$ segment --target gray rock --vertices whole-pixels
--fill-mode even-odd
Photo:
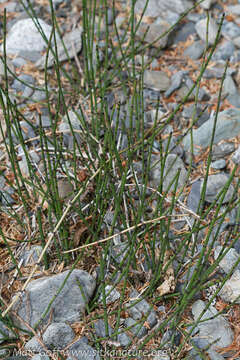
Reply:
[[[201,197],[201,181],[199,180],[197,181],[195,181],[192,185],[190,192],[188,196],[187,203],[187,207],[191,210],[195,212],[197,212],[197,211]]]
[[[228,175],[224,173],[220,173],[216,174],[210,175],[208,177],[205,196],[205,201],[209,202],[210,203],[214,202],[218,195],[222,190],[226,184],[229,179]],[[223,204],[230,201],[233,196],[235,190],[234,189],[234,185],[230,184],[223,200]],[[201,192],[203,185],[203,180],[201,186]],[[221,195],[220,198],[221,200]]]
[[[188,46],[184,52],[184,56],[191,58],[193,60],[198,60],[202,56],[206,46],[205,42],[201,41],[203,40],[197,40],[199,41],[195,41],[189,46]]]
[[[188,71],[182,71],[182,70],[172,75],[171,80],[171,85],[167,90],[165,93],[165,97],[169,97],[174,91],[180,87],[184,78],[184,76],[188,74]]]
[[[240,110],[235,109],[231,108],[226,110],[219,113],[216,128],[214,139],[214,145],[222,140],[226,140],[238,135],[240,132]],[[199,146],[205,148],[210,145],[211,137],[212,132],[214,124],[214,117],[212,116],[209,120],[205,122],[202,126],[197,129],[193,129],[193,142],[195,146]],[[190,137],[190,133],[183,139],[183,143],[185,151],[189,150],[191,142]],[[194,154],[198,154],[200,149],[194,148]]]
[[[117,338],[121,345],[121,346],[125,347],[129,346],[132,342],[132,341],[129,336],[125,333],[124,332],[119,334],[118,333],[118,338]]]
[[[39,52],[43,50],[47,47],[46,43],[39,32],[31,18],[20,20],[13,25],[7,37],[6,42],[6,50],[8,54],[18,55],[20,51],[35,51]],[[47,39],[49,39],[52,29],[52,27],[44,22],[42,19],[37,19]],[[0,50],[3,51],[3,45],[1,45]]]
[[[219,66],[212,67],[208,69],[204,72],[203,77],[209,79],[214,78],[221,79],[223,77],[224,73],[224,67],[220,63]],[[236,73],[234,69],[228,68],[226,72],[227,76],[231,76],[235,74]]]
[[[240,92],[238,91],[237,90],[235,94],[230,94],[227,98],[228,102],[232,105],[237,108],[240,108]]]
[[[208,24],[208,43],[209,45],[213,45],[215,41],[218,31],[218,27],[214,19],[210,18],[208,23],[208,19],[206,18],[203,19],[197,22],[195,26],[197,33],[201,40],[206,41],[207,26],[207,22]]]
[[[40,122],[43,128],[51,127],[51,120],[49,116],[41,116],[41,123],[40,120],[39,115],[36,120],[36,125],[39,126],[40,126]]]
[[[63,38],[58,40],[57,42],[57,46],[58,62],[62,62],[66,60],[71,59],[82,50],[82,36],[83,28],[79,27],[64,35]],[[38,60],[35,64],[35,66],[42,70],[43,69],[44,69],[46,65],[45,66],[47,55],[46,57],[46,54]],[[51,50],[48,55],[48,59],[47,68],[49,68],[53,66],[55,58],[52,53]],[[53,50],[55,53],[55,48],[53,45]],[[62,45],[62,41],[64,43],[65,47]],[[66,47],[66,52],[65,50]]]
[[[137,324],[135,320],[129,317],[129,318],[126,319],[124,323],[125,327],[132,327],[128,330],[135,336],[140,339],[147,334],[147,328],[145,327],[141,324]]]
[[[226,160],[224,159],[220,159],[218,160],[217,160],[211,163],[211,168],[218,170],[223,169],[226,167]]]
[[[40,102],[46,100],[46,95],[45,91],[37,90],[35,90],[31,97],[31,101],[34,102]],[[49,90],[51,90],[50,88]]]
[[[24,120],[23,120],[18,123],[18,125],[17,129],[15,124],[12,125],[11,134],[12,139],[15,144],[19,144],[20,142],[19,135],[18,135],[20,130],[23,138],[23,140],[26,140],[30,138],[34,138],[36,136],[33,127],[29,123]],[[20,129],[19,128],[20,126]]]
[[[237,37],[232,40],[232,41],[234,45],[238,48],[240,48],[240,36]]]
[[[5,324],[1,321],[0,322],[0,344],[15,337],[11,330],[8,329]]]
[[[227,275],[231,270],[231,269],[239,259],[239,255],[237,251],[233,248],[230,248],[219,264],[219,266]],[[214,259],[217,260],[222,250],[223,250],[224,253],[227,249],[220,245],[219,245],[215,248],[214,253]],[[239,271],[240,269],[240,263],[237,268]]]
[[[189,106],[185,106],[183,110],[181,115],[185,118],[189,119],[193,119],[193,115],[194,117],[194,121],[195,121],[194,125],[199,127],[209,119],[209,114],[206,108],[204,112],[204,108],[201,104],[197,104],[195,107],[195,104],[193,104]]]
[[[240,4],[235,4],[237,5],[228,5],[227,7],[229,12],[235,15],[240,16]]]
[[[211,343],[216,340],[216,342],[211,347],[212,350],[217,350],[217,347],[225,347],[231,344],[233,340],[234,336],[229,324],[221,314],[212,319],[210,318],[217,314],[217,310],[214,307],[210,305],[209,309],[202,315],[200,320],[207,320],[198,324],[199,331],[201,337],[206,338]],[[194,318],[195,322],[199,317],[202,312],[206,307],[205,303],[201,300],[197,300],[192,306],[192,311]]]
[[[145,70],[144,73],[144,85],[149,88],[153,89],[157,91],[165,91],[169,88],[170,84],[170,81],[166,73],[162,71],[157,71]]]
[[[108,324],[108,326],[106,330],[105,321],[101,319],[99,319],[94,323],[94,327],[96,335],[101,338],[105,337],[109,336],[108,337],[112,335],[114,331],[113,331],[112,327]]]
[[[212,5],[215,1],[216,0],[206,0],[204,1],[199,5],[204,9],[207,10],[209,10]]]
[[[113,287],[109,285],[106,285],[105,290],[106,300],[106,304],[109,304],[114,302],[120,298],[120,293]],[[102,303],[103,303],[103,296],[102,293],[99,299],[99,302]]]
[[[20,257],[23,261],[22,265],[24,266],[29,265],[27,266],[32,266],[33,264],[37,263],[39,257],[42,251],[42,247],[38,245],[34,245],[29,249],[24,249],[24,250]]]
[[[240,304],[240,270],[238,269],[236,270],[235,270],[231,277],[226,282],[221,290],[220,289],[219,295],[223,300],[230,303],[235,302],[238,304]]]
[[[176,177],[176,175],[179,168],[180,170],[180,174],[178,179],[177,190],[181,187],[186,183],[187,179],[187,172],[185,169],[183,161],[176,155],[174,154],[169,154],[167,156],[164,168],[163,177],[163,181],[162,188],[163,186],[163,191],[166,191],[171,182],[173,181],[173,183],[169,190],[169,191],[173,191],[173,190],[175,186],[175,181],[172,180]],[[161,167],[160,156],[157,156],[153,155],[152,158],[152,167],[150,175],[151,177],[151,185],[155,188],[159,187],[161,176]]]
[[[237,93],[235,92],[239,91],[237,89],[237,87],[234,81],[230,75],[227,75],[224,81],[223,86],[223,92],[226,94],[233,95]]]
[[[166,47],[168,40],[168,35],[166,35],[162,37],[159,36],[164,33],[169,29],[170,25],[165,21],[163,20],[159,21],[159,20],[147,25],[146,23],[142,22],[141,23],[137,30],[136,34],[141,40],[144,36],[144,41],[148,43],[152,43],[153,42],[158,38],[160,37],[161,38],[152,45],[158,48],[162,48]]]
[[[68,278],[65,285],[51,306],[53,313],[53,322],[61,322],[68,321],[70,322],[79,321],[85,310],[86,304],[79,287],[80,284],[84,293],[86,301],[89,301],[94,291],[96,284],[94,279],[87,272],[75,269]],[[23,301],[17,301],[14,308],[17,312],[25,321],[29,321],[29,311],[30,313],[30,325],[34,326],[46,309],[53,296],[56,294],[69,272],[70,271],[65,271],[65,272],[55,275],[34,280],[30,282],[26,289],[26,292],[21,299]],[[13,318],[14,323],[16,322],[21,328],[26,328],[24,324],[20,324],[16,318]],[[44,324],[49,320],[49,312],[43,322]]]
[[[71,110],[68,113],[68,117],[66,114],[63,118],[59,126],[59,131],[63,133],[63,139],[64,143],[69,149],[73,149],[73,142],[76,140],[79,146],[82,142],[80,134],[81,133],[75,132],[73,137],[72,131],[76,130],[80,130],[82,129],[81,124],[76,112],[75,112]]]
[[[30,61],[34,63],[35,62],[41,58],[42,56],[40,51],[36,51],[32,50],[32,51],[24,49],[25,50],[19,50],[18,52],[18,56],[19,56],[24,59],[28,61]]]
[[[239,36],[240,36],[240,29],[238,25],[233,22],[224,21],[222,28],[222,34],[227,40],[231,40]]]
[[[85,342],[86,341],[82,338],[83,339],[78,340],[74,343],[68,348],[68,352],[69,356],[68,355],[67,360],[100,360],[100,358],[99,351],[96,350]]]
[[[143,316],[148,314],[146,321],[148,322],[150,327],[152,328],[157,322],[157,317],[155,311],[150,309],[152,308],[150,306],[145,299],[139,300],[142,297],[139,297],[139,293],[135,290],[134,290],[130,293],[130,297],[132,300],[126,304],[127,311],[130,316],[135,320],[140,320],[144,317]]]
[[[228,59],[234,54],[235,48],[234,44],[230,41],[227,41],[222,44],[221,44],[217,47],[216,51],[213,55],[212,59],[213,61],[218,60],[226,60]]]
[[[181,14],[182,13],[191,7],[192,7],[192,3],[190,1],[186,0],[150,0],[146,9],[145,16],[158,17],[163,15],[163,12],[165,12],[168,10],[176,12],[177,14]],[[135,9],[136,13],[142,13],[143,10],[147,3],[143,0],[137,0],[135,5]]]
[[[27,64],[27,60],[23,59],[25,58],[19,57],[14,58],[12,61],[12,63],[15,67],[19,68]]]
[[[123,242],[120,244],[116,245],[112,247],[111,255],[114,259],[116,262],[120,264],[124,259],[124,258],[128,259],[127,258],[126,256],[129,250],[129,246],[128,242]]]
[[[9,187],[6,187],[5,190],[0,191],[0,195],[1,203],[3,206],[10,206],[15,203],[15,201],[12,196],[15,192],[13,188]]]
[[[235,164],[240,164],[240,146],[239,146],[232,156],[231,159]]]
[[[224,142],[218,145],[213,145],[212,154],[212,159],[215,160],[222,158],[228,155],[229,155],[234,152],[235,148],[235,147],[234,143]]]
[[[183,24],[173,32],[169,34],[169,44],[171,44],[171,40],[173,44],[177,44],[180,42],[185,42],[191,34],[191,36],[194,36],[196,34],[195,25],[193,22],[190,21]],[[177,18],[176,21],[178,20]]]
[[[75,336],[74,332],[70,326],[64,323],[59,322],[59,323],[51,323],[43,334],[42,337],[43,342],[47,348],[47,349],[52,350],[61,350],[63,349],[72,342]],[[25,349],[37,352],[40,351],[44,351],[43,347],[42,346],[38,341],[36,337],[33,337],[32,339],[25,344]]]
[[[9,59],[7,59],[7,78],[11,80],[14,78],[13,76],[15,73],[15,69],[13,65],[15,65],[12,63],[14,62]],[[2,80],[5,79],[5,66],[2,60],[2,57],[0,60],[0,81],[4,81]],[[13,75],[12,74],[13,72]]]
[[[194,83],[190,78],[185,78],[185,81],[183,85],[177,91],[177,95],[180,100],[184,100],[184,99],[189,92],[189,90],[193,87]],[[196,95],[198,96],[198,100],[201,101],[206,101],[210,99],[210,97],[208,93],[204,90],[204,87],[200,88],[198,92],[196,85],[191,94],[188,98],[188,100],[194,100]]]
[[[207,353],[210,359],[213,360],[224,360],[224,357],[217,352],[215,351],[211,348],[209,350],[209,346],[210,344],[208,340],[204,338],[198,337],[194,337],[192,340],[195,346],[201,350],[205,350],[205,351],[200,353],[203,355]],[[189,357],[185,360],[192,360],[192,359],[196,360],[200,360],[203,358],[199,356],[196,350],[196,349],[193,348],[189,353]]]
[[[208,101],[210,98],[209,94],[205,91],[203,87],[198,89],[200,90],[198,92],[196,87],[195,87],[192,94],[194,95],[194,98],[198,93],[198,100],[201,101]],[[188,89],[192,89],[190,88],[192,87],[194,83],[190,78],[186,78],[185,83]]]
[[[23,91],[26,86],[24,83],[25,82],[27,84],[34,85],[35,81],[35,79],[30,75],[22,73],[16,78],[11,86],[11,88],[15,89],[17,91]]]

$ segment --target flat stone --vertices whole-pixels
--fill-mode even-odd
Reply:
[[[215,160],[220,159],[224,157],[229,155],[234,152],[235,148],[235,147],[234,143],[230,142],[224,142],[218,145],[213,145],[212,154],[212,159]]]
[[[228,109],[223,111],[218,114],[218,118],[216,126],[215,134],[214,139],[214,145],[222,140],[227,140],[234,137],[239,135],[240,131],[240,110],[232,108]],[[197,129],[193,129],[193,142],[194,146],[199,146],[205,148],[209,146],[211,141],[211,135],[213,130],[214,122],[214,117],[212,117],[201,126]],[[190,134],[187,134],[183,140],[183,144],[185,151],[189,150],[191,142]],[[200,149],[194,148],[194,154],[198,154]]]
[[[234,248],[230,248],[219,264],[219,266],[227,275],[231,270],[231,268],[235,265],[239,258],[239,254],[238,253]],[[224,252],[228,249],[223,249],[223,246],[218,245],[215,249],[214,252],[214,259],[217,260],[222,250]],[[240,269],[240,263],[237,268],[239,271]]]
[[[177,173],[178,169],[180,169],[180,174],[178,179],[177,190],[181,187],[186,184],[187,176],[187,172],[185,169],[183,161],[176,155],[174,154],[169,154],[167,156],[164,168],[163,178],[163,182],[162,187],[163,187],[163,191],[166,191],[170,185],[171,182],[173,181],[173,183],[169,190],[169,191],[173,191],[176,184],[173,180],[175,178]],[[160,184],[161,170],[161,165],[160,156],[155,156],[155,154],[152,158],[151,182],[151,184],[154,188],[158,188],[159,184]]]
[[[236,94],[238,90],[237,91],[237,87],[234,81],[230,75],[227,75],[224,81],[223,86],[223,90],[224,94],[227,94],[232,95]]]
[[[149,88],[153,89],[157,91],[165,91],[169,88],[170,84],[170,80],[165,72],[161,71],[157,71],[145,70],[144,73],[144,85]]]
[[[196,60],[200,58],[202,56],[206,46],[205,42],[201,40],[197,40],[199,41],[195,41],[189,46],[188,46],[184,52],[184,56],[191,58],[192,60]]]
[[[25,265],[31,266],[37,263],[39,257],[41,253],[43,248],[41,246],[37,245],[32,245],[30,249],[24,249],[24,250],[20,257],[23,261],[22,266],[27,266]]]
[[[75,336],[74,332],[71,327],[67,324],[59,322],[59,323],[51,323],[43,334],[42,337],[43,342],[47,348],[47,349],[52,350],[58,349],[61,350],[63,349],[72,342]],[[25,344],[25,348],[26,350],[30,350],[36,352],[40,351],[40,352],[44,351],[44,349],[37,339],[35,336]]]
[[[217,160],[211,163],[211,168],[218,170],[223,169],[226,167],[226,160],[224,159],[220,159],[218,160]]]
[[[222,34],[227,40],[231,39],[231,40],[235,38],[240,36],[240,30],[239,25],[238,25],[233,22],[226,21],[223,23],[222,30]]]
[[[230,303],[235,302],[238,304],[240,304],[240,270],[238,269],[236,270],[235,270],[232,276],[226,282],[221,290],[220,289],[219,295],[223,300]]]
[[[218,27],[215,21],[211,17],[209,20],[209,24],[207,18],[205,18],[197,22],[195,27],[198,35],[200,38],[202,40],[206,42],[207,22],[208,24],[208,42],[209,45],[213,45],[215,41],[218,31]]]
[[[209,114],[206,108],[204,112],[204,108],[201,104],[197,104],[195,107],[195,104],[193,104],[189,106],[184,106],[184,108],[181,115],[185,118],[189,119],[193,119],[194,116],[194,125],[198,127],[199,127],[209,119]]]
[[[205,201],[209,202],[210,203],[214,202],[218,195],[226,184],[229,179],[228,175],[224,173],[221,173],[217,174],[209,175],[208,177],[205,196]],[[222,203],[223,204],[230,201],[234,193],[234,187],[231,183],[226,193]],[[201,186],[201,192],[203,185],[203,180]],[[216,201],[219,202],[219,201],[220,200]],[[221,195],[220,198],[221,200]]]
[[[172,93],[180,87],[184,78],[184,76],[188,74],[188,71],[178,71],[178,72],[172,75],[171,80],[171,85],[167,90],[165,93],[165,97],[169,97]]]
[[[173,41],[172,42],[173,44],[177,44],[180,42],[184,42],[188,39],[190,35],[194,36],[196,34],[195,25],[193,22],[190,21],[180,25],[178,30],[178,26],[169,36],[170,40],[169,42]],[[176,19],[176,21],[171,25],[175,24],[178,19]]]
[[[107,304],[113,303],[114,302],[120,298],[120,293],[113,287],[109,285],[106,285],[105,289],[106,303]],[[103,298],[102,293],[99,299],[99,302],[103,304]]]
[[[234,43],[233,45],[232,41],[225,41],[224,43],[219,45],[216,50],[214,54],[213,55],[212,59],[213,61],[220,60],[225,60],[229,59],[234,53],[235,49]]]
[[[187,206],[188,208],[196,213],[198,208],[201,197],[201,181],[199,180],[197,181],[196,181],[192,184],[190,192],[187,199]]]
[[[155,312],[150,306],[145,299],[141,299],[141,297],[139,297],[139,293],[135,290],[133,290],[130,295],[131,300],[126,305],[128,314],[136,321],[137,320],[141,320],[144,315],[148,315],[146,320],[149,324],[150,328],[152,328],[157,322],[157,317]],[[134,305],[132,304],[135,303]]]
[[[240,108],[240,92],[238,91],[235,92],[237,93],[231,94],[227,97],[228,102],[232,105],[237,108]]]
[[[200,336],[208,339],[209,343],[216,341],[210,348],[216,351],[218,347],[227,347],[232,343],[234,336],[229,324],[222,315],[218,315],[218,316],[212,319],[210,318],[217,314],[217,310],[212,306],[210,305],[209,309],[202,315],[200,320],[207,320],[198,324],[198,328],[200,332]],[[195,321],[197,320],[202,312],[206,307],[205,303],[201,300],[197,300],[192,306],[192,311]]]
[[[101,319],[98,319],[94,324],[94,329],[96,333],[97,336],[102,338],[104,337],[111,336],[113,333],[114,332],[111,326],[110,327],[109,323],[106,329],[105,322],[105,321]]]
[[[160,21],[155,21],[154,23],[148,24],[141,22],[141,23],[137,30],[136,35],[140,38],[142,39],[144,35],[144,41],[148,43],[152,43],[153,42],[169,29],[170,26],[166,21],[162,20]],[[157,40],[153,45],[153,46],[163,48],[167,45],[168,37],[168,35],[166,35]],[[147,30],[147,34],[145,36],[145,34]]]
[[[126,319],[124,323],[125,327],[132,327],[129,330],[133,335],[140,339],[147,334],[147,328],[142,325],[141,323],[139,324],[133,319],[129,317],[129,318]]]
[[[220,66],[223,64],[219,64],[219,66],[212,67],[208,69],[204,72],[203,77],[209,79],[213,78],[222,79],[222,78],[224,74],[224,67]],[[236,73],[235,69],[228,68],[226,74],[230,76],[234,75]]]
[[[51,306],[49,310],[53,310],[53,316],[52,321],[57,322],[63,322],[67,321],[71,323],[76,321],[80,321],[85,310],[86,306],[85,299],[87,303],[93,294],[96,284],[96,283],[92,276],[86,272],[81,270],[75,269],[70,275],[65,284],[65,285]],[[14,308],[22,319],[28,322],[32,327],[40,320],[41,316],[47,308],[49,303],[60,287],[70,271],[65,271],[65,272],[55,275],[34,280],[29,283],[26,289],[26,293],[21,297],[21,301],[17,301]],[[13,322],[22,328],[26,329],[28,328],[13,316]],[[46,324],[50,316],[49,311],[42,324]],[[83,299],[81,289],[85,295]],[[78,288],[80,284],[83,289]]]

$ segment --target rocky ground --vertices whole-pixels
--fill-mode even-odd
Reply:
[[[25,290],[11,309],[10,316],[15,327],[22,329],[18,336],[7,328],[5,321],[0,321],[1,356],[16,359],[40,359],[40,354],[45,354],[44,359],[51,358],[58,349],[66,359],[88,359],[113,358],[116,354],[127,359],[125,351],[129,349],[131,358],[146,358],[139,347],[143,342],[149,358],[156,360],[181,359],[240,359],[239,335],[240,271],[239,264],[240,240],[230,238],[233,227],[239,223],[238,204],[238,166],[240,162],[240,98],[239,91],[240,73],[239,69],[240,51],[240,3],[233,0],[205,0],[193,10],[169,33],[145,49],[144,63],[149,63],[143,74],[144,130],[153,130],[155,120],[162,125],[171,113],[176,111],[162,131],[154,140],[150,162],[157,165],[149,170],[148,194],[151,200],[145,202],[150,222],[158,201],[151,194],[156,193],[161,175],[160,151],[168,151],[164,168],[162,191],[174,191],[173,179],[179,171],[177,190],[185,187],[174,215],[183,213],[185,217],[171,226],[171,245],[162,262],[166,263],[173,253],[177,255],[154,295],[159,301],[142,298],[151,274],[149,259],[151,247],[145,253],[136,244],[137,267],[129,271],[132,278],[122,299],[121,265],[127,261],[129,244],[124,235],[124,224],[114,222],[114,210],[109,203],[102,228],[102,238],[110,235],[113,222],[115,235],[111,240],[104,284],[99,283],[99,267],[93,252],[102,253],[99,245],[69,273],[70,265],[58,264],[53,255],[50,269],[46,269],[42,261]],[[4,63],[0,62],[0,80],[3,88],[7,73],[10,101],[15,102],[19,117],[10,130],[17,163],[27,183],[35,172],[43,185],[46,181],[46,169],[40,139],[41,132],[46,133],[50,160],[54,162],[59,157],[54,151],[53,126],[62,146],[62,154],[57,172],[57,184],[60,200],[66,205],[77,191],[77,185],[90,176],[83,163],[87,158],[79,116],[91,117],[91,105],[87,92],[79,94],[77,80],[72,87],[66,74],[77,77],[84,86],[83,71],[84,48],[82,38],[83,28],[82,1],[52,0],[63,41],[68,51],[67,57],[59,35],[56,36],[61,75],[67,108],[58,101],[59,89],[54,73],[55,63],[51,53],[46,57],[46,44],[27,12],[29,1],[0,1],[0,9],[7,11],[6,36],[7,72]],[[43,249],[36,236],[36,208],[46,212],[50,204],[39,195],[38,207],[32,204],[28,234],[8,215],[12,208],[25,221],[23,201],[14,184],[15,174],[5,145],[10,143],[3,107],[0,111],[1,130],[0,137],[0,152],[1,234],[2,298],[4,311],[14,295],[22,287]],[[234,243],[221,261],[209,284],[208,290],[200,291],[195,295],[181,321],[189,322],[197,320],[217,286],[214,280],[229,276],[214,302],[208,307],[202,319],[209,319],[193,328],[188,344],[178,356],[176,352],[186,335],[181,327],[172,329],[168,321],[173,299],[165,295],[186,292],[208,233],[205,227],[200,231],[193,255],[190,250],[183,255],[181,247],[182,236],[192,225],[196,218],[206,171],[212,131],[216,124],[211,161],[204,202],[209,205],[214,203],[214,210],[226,215],[212,227],[207,241],[214,243],[214,250],[209,256],[210,265],[221,256],[226,239]],[[137,142],[139,129],[136,115],[130,116],[132,88],[121,88],[121,80],[129,75],[124,69],[119,80],[112,67],[108,72],[110,86],[101,104],[104,100],[111,122],[111,128],[117,131],[118,150],[122,151],[129,146],[128,129],[135,129]],[[192,0],[150,0],[144,18],[136,33],[136,44],[148,45],[177,21],[180,15],[195,4]],[[113,31],[115,23],[120,36],[124,35],[130,10],[129,1],[116,1],[116,14],[108,2],[108,30],[112,35],[113,45],[119,41]],[[224,12],[225,16],[222,24],[220,40],[206,70],[203,74],[199,89],[195,88],[185,104],[177,108],[198,78],[206,52],[207,9],[210,15],[208,26],[208,44],[213,47]],[[47,0],[31,0],[32,4],[46,37],[50,37],[52,29],[51,8]],[[112,47],[106,52],[106,21],[101,28],[102,38],[95,44],[93,60],[103,62],[106,55],[112,57]],[[79,247],[89,234],[81,222],[73,221],[70,225],[73,236],[73,247]],[[90,182],[81,199],[82,210],[91,221],[90,205],[94,200],[94,184]],[[143,161],[136,158],[128,175],[130,184],[134,176],[141,179],[144,171]],[[188,178],[190,162],[191,134],[182,137],[196,118],[192,135],[194,145],[193,170]],[[76,142],[82,150],[77,171],[72,168],[71,158]],[[41,317],[51,300],[56,294],[65,278],[66,282],[45,319],[41,322]],[[221,84],[227,59],[229,63],[222,89],[218,120],[214,122]],[[20,276],[4,242],[4,235],[8,238],[21,272]],[[136,19],[140,16],[146,1],[137,0],[135,7]],[[140,206],[139,192],[135,190],[130,192],[134,206]],[[77,183],[63,175],[65,168],[79,179]],[[218,195],[230,179],[231,183],[220,203]],[[135,55],[136,69],[141,69],[142,55]],[[48,93],[45,87],[44,67],[48,67]],[[107,320],[103,309],[106,305],[112,311]],[[120,319],[113,311],[123,306]],[[105,288],[106,300],[100,294],[100,285]],[[94,295],[96,304],[91,311],[89,305]],[[41,334],[33,330],[36,323],[40,324]],[[7,96],[2,91],[2,102],[7,104]],[[12,341],[13,345],[11,352],[5,344]],[[76,65],[79,73],[74,75],[72,64]],[[20,143],[19,130],[27,147]],[[122,163],[127,160],[126,150],[122,155]],[[96,45],[99,50],[102,59],[97,59]],[[215,215],[210,210],[206,222]],[[158,331],[159,326],[165,322],[164,331]],[[23,329],[34,333],[31,339]],[[225,315],[215,315],[227,308]],[[3,17],[0,30],[3,39]],[[31,167],[26,154],[26,149],[31,160]],[[148,26],[148,34],[141,41]],[[165,200],[171,203],[171,194]],[[29,242],[29,233],[35,241]],[[112,337],[116,327],[119,333]],[[73,138],[72,128],[77,133]],[[4,52],[3,41],[0,50]],[[128,34],[124,44],[128,43]],[[160,245],[156,243],[156,252]]]

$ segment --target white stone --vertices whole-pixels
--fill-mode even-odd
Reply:
[[[203,1],[200,5],[203,9],[207,10],[210,9],[210,8],[215,1],[213,0],[207,0]]]
[[[7,36],[6,41],[6,49],[7,53],[12,54],[17,54],[22,51],[37,51],[39,52],[43,50],[47,47],[47,45],[36,26],[30,17],[29,19],[25,19],[21,20],[14,24]],[[48,40],[52,30],[52,27],[39,18],[38,20],[39,24],[40,24],[45,35]],[[0,50],[3,51],[3,46],[2,44]]]
[[[207,18],[205,18],[201,20],[197,22],[197,23],[195,26],[197,33],[201,40],[206,41],[207,29],[207,22],[208,24],[208,43],[209,45],[213,45],[216,39],[216,38],[218,31],[218,27],[215,21],[211,18],[209,20],[209,24]]]
[[[240,272],[239,270],[235,270],[235,271],[229,280],[227,280],[225,284],[221,290],[219,294],[220,296],[224,301],[232,303],[232,302],[236,301],[237,304],[240,304]]]

